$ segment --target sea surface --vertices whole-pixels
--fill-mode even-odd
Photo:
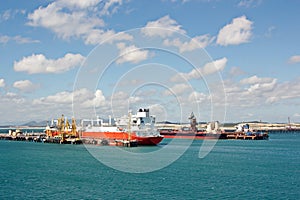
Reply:
[[[0,140],[0,199],[127,199],[273,199],[300,199],[300,133],[279,133],[270,135],[270,139],[262,141],[226,140],[219,140],[211,152],[202,160],[198,156],[202,140],[195,140],[183,155],[170,165],[159,170],[147,173],[127,173],[113,169],[101,163],[91,155],[84,145],[64,145]],[[129,149],[142,155],[143,151],[156,151],[169,143],[168,139],[164,139],[158,147],[140,147]],[[179,142],[173,148],[181,148]]]

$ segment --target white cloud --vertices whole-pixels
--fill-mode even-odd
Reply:
[[[22,14],[22,15],[26,13],[27,12],[23,9],[19,9],[11,10],[13,9],[9,9],[4,11],[0,14],[0,22],[3,21],[7,21],[14,18],[17,14]]]
[[[272,96],[277,87],[277,81],[275,78],[273,81],[266,83],[259,83],[251,85],[245,88],[244,86],[239,83],[228,81],[228,80],[224,82],[224,87],[226,94],[226,101],[227,109],[232,111],[239,112],[239,117],[241,117],[246,114],[250,111],[256,110],[260,111],[260,107],[265,106],[265,107],[269,106],[269,102],[267,100],[269,96]],[[258,113],[257,116],[259,115]]]
[[[107,40],[110,42],[115,41],[127,40],[128,41],[133,40],[133,37],[130,35],[124,32],[115,33],[115,31],[111,30],[106,31],[98,29],[94,29],[88,33],[83,37],[85,41],[85,44],[91,44],[93,45],[98,44]]]
[[[277,78],[272,78],[266,77],[268,78],[263,78],[255,76],[250,76],[252,77],[245,78],[241,80],[238,82],[234,82],[231,80],[225,80],[224,83],[224,87],[226,94],[228,98],[228,103],[231,105],[241,106],[242,107],[261,105],[266,102],[266,101],[269,97],[274,96],[278,88]]]
[[[123,100],[124,102],[124,99],[128,99],[129,97],[128,93],[127,92],[119,91],[117,92],[116,92],[112,95],[111,99],[114,100],[118,101],[118,100],[122,101]]]
[[[170,36],[174,33],[174,31],[184,34],[186,33],[177,22],[169,17],[169,15],[167,15],[155,21],[152,21],[148,22],[144,28],[142,28],[141,32],[145,35],[150,37],[155,36],[159,36],[164,38]]]
[[[176,96],[179,95],[183,94],[185,92],[190,89],[191,86],[188,85],[184,83],[179,83],[181,84],[176,84],[172,87],[168,89],[170,90],[165,90],[164,95],[166,95],[166,96],[175,94]]]
[[[150,108],[151,115],[154,114],[155,114],[156,118],[156,121],[163,121],[161,120],[166,121],[167,119],[167,113],[165,105],[154,103],[156,104],[153,104],[149,105],[149,110]]]
[[[271,82],[267,82],[257,83],[253,85],[252,85],[248,88],[248,92],[251,93],[257,92],[258,91],[259,93],[268,91],[272,91],[275,87],[277,82],[277,79],[273,79]]]
[[[112,14],[116,12],[118,8],[118,7],[122,5],[122,0],[109,0],[105,2],[103,9],[102,8],[101,14],[106,15]]]
[[[241,81],[227,80],[224,81],[224,88],[226,92],[227,106],[227,110],[234,116],[238,119],[244,116],[250,112],[255,112],[256,117],[272,115],[278,111],[274,109],[274,104],[280,104],[277,108],[285,108],[285,113],[292,113],[299,105],[300,96],[299,92],[300,88],[300,79],[298,78],[297,80],[286,82],[281,83],[275,78],[264,78],[258,77],[252,78],[255,76],[245,79],[244,80],[242,85]],[[265,110],[275,111],[265,113]],[[214,95],[217,91],[211,90]],[[274,120],[278,119],[278,116],[275,116]],[[264,107],[264,109],[260,108]],[[282,109],[280,109],[281,113]]]
[[[3,87],[5,87],[5,80],[4,79],[0,79],[0,88]]]
[[[255,75],[253,76],[252,76],[248,78],[243,79],[239,82],[242,84],[260,84],[272,82],[275,79],[271,78],[260,78]]]
[[[3,96],[1,96],[1,100],[2,102],[6,102],[16,104],[14,103],[19,104],[20,104],[25,102],[25,99],[19,95],[15,93],[9,92],[8,92]],[[4,105],[2,108],[6,108]]]
[[[188,42],[183,42],[178,38],[171,40],[168,39],[164,40],[163,44],[167,46],[174,46],[179,48],[180,53],[191,51],[196,50],[194,49],[204,48],[210,44],[214,39],[214,37],[209,36],[211,35],[206,34],[206,35],[197,36],[193,38]]]
[[[79,8],[83,9],[95,6],[102,0],[86,0],[82,1],[74,0],[58,0],[60,1],[56,1],[60,4],[69,8]]]
[[[173,82],[178,82],[183,80],[184,79],[190,80],[191,79],[199,79],[203,77],[201,76],[204,76],[216,73],[222,71],[225,67],[227,63],[227,58],[224,57],[224,58],[216,60],[206,64],[202,67],[193,69],[193,70],[187,73],[179,73],[172,77],[171,80]]]
[[[267,98],[266,102],[270,103],[274,103],[279,101],[282,100],[295,99],[299,99],[300,97],[299,91],[300,89],[300,79],[298,79],[290,82],[286,82],[278,84],[275,90],[273,90],[271,94],[268,94],[266,98]]]
[[[101,112],[105,117],[108,112],[105,112],[105,108],[108,107],[103,93],[100,90],[92,91],[84,88],[73,91],[65,91],[59,92],[55,94],[43,97],[32,100],[27,99],[15,93],[9,92],[5,94],[0,94],[0,99],[2,118],[0,117],[1,124],[6,123],[10,120],[19,121],[23,121],[27,122],[31,120],[35,120],[40,121],[46,119],[50,120],[58,117],[62,114],[69,117],[75,115],[76,119],[89,118],[93,117],[95,107],[100,107]],[[29,116],[28,113],[32,113]],[[75,104],[73,105],[74,100]]]
[[[225,67],[227,63],[227,58],[223,57],[223,58],[216,60],[206,64],[201,70],[201,72],[203,75],[207,75],[215,73],[223,70]]]
[[[142,61],[147,59],[150,55],[148,50],[144,50],[140,49],[133,45],[127,47],[125,43],[119,43],[118,42],[117,47],[120,51],[120,58],[115,62],[119,64],[126,62],[137,63],[138,63]]]
[[[217,37],[217,44],[224,46],[231,45],[236,45],[249,42],[250,39],[252,35],[252,26],[253,22],[247,19],[246,16],[240,16],[242,17],[234,18],[230,24],[228,24],[221,29]]]
[[[54,95],[50,95],[46,97],[43,97],[39,99],[34,101],[33,103],[36,104],[71,104],[72,102],[72,97],[73,93],[71,92],[64,91],[62,92],[57,93]]]
[[[252,7],[256,7],[261,4],[262,0],[243,0],[239,2],[238,6],[240,7],[244,7],[248,8]]]
[[[11,39],[13,40],[17,43],[19,44],[32,43],[39,43],[40,41],[39,40],[35,40],[28,38],[20,36],[16,36]]]
[[[227,99],[227,103],[231,108],[236,107],[236,108],[241,107],[249,107],[247,108],[253,107],[254,110],[257,106],[261,106],[265,104],[271,103],[271,101],[275,101],[275,98],[271,99],[270,97],[276,96],[275,93],[277,93],[278,87],[277,78],[262,78],[255,76],[243,79],[238,82],[234,82],[231,80],[224,80],[224,87],[226,94]]]
[[[43,73],[61,73],[70,70],[75,67],[80,66],[81,62],[85,59],[82,55],[78,54],[74,54],[68,53],[63,57],[55,60],[49,59],[48,59],[42,54],[34,54],[31,56],[25,57],[21,60],[17,62],[15,60],[14,65],[14,70],[17,71],[24,71],[30,74]]]
[[[51,95],[37,99],[35,99],[33,103],[36,104],[72,104],[73,102],[73,98],[76,103],[76,106],[88,107],[92,107],[95,105],[100,105],[100,102],[105,101],[105,98],[101,90],[96,90],[95,93],[85,88],[84,88],[73,91],[65,91],[59,92],[53,95]]]
[[[71,37],[79,37],[89,32],[98,27],[103,27],[104,25],[103,20],[95,16],[88,16],[86,12],[80,10],[76,10],[72,12],[64,12],[63,10],[64,8],[60,6],[55,2],[54,2],[45,7],[46,8],[40,7],[32,13],[27,16],[29,20],[28,25],[38,27],[43,27],[51,30],[57,34],[60,38],[67,39]]]
[[[142,102],[144,99],[140,97],[136,96],[131,96],[130,98],[129,96],[128,102],[131,104],[141,104],[138,102]]]
[[[200,92],[194,91],[189,95],[188,100],[190,102],[196,102],[200,103],[205,101],[208,100],[208,96],[205,94]]]
[[[290,57],[288,61],[290,64],[299,63],[300,61],[300,55],[296,55],[291,57]]]
[[[83,106],[88,108],[89,107],[98,107],[102,106],[106,104],[106,100],[105,96],[104,96],[102,91],[98,89],[98,90],[95,91],[93,98],[88,99],[82,104]]]
[[[75,115],[76,118],[81,119],[79,118],[93,117],[94,112],[94,108],[102,105],[101,110],[105,104],[105,98],[100,90],[92,91],[85,88],[81,88],[73,91],[64,91],[51,95],[35,99],[30,104],[30,108],[27,108],[27,113],[29,109],[30,110],[36,109],[39,113],[39,118],[42,119],[46,116],[46,117],[51,119],[51,117],[57,117],[63,113],[67,116]],[[49,109],[45,109],[45,105],[47,108]]]
[[[0,21],[5,21],[9,20],[11,17],[11,10],[6,10],[0,15],[0,19],[2,19]]]
[[[38,85],[34,85],[31,81],[27,80],[22,80],[14,82],[13,87],[14,87],[23,92],[32,92],[38,88],[39,87]]]
[[[103,19],[101,19],[101,15],[105,15],[114,13],[117,9],[124,2],[121,0],[111,0],[104,2],[97,0],[80,1],[74,0],[61,0],[49,4],[45,7],[40,7],[33,12],[28,15],[29,22],[27,24],[31,26],[38,27],[43,27],[52,31],[56,34],[62,39],[79,38],[83,39],[86,44],[91,44],[93,45],[98,44],[115,34],[117,34],[112,30],[104,30],[103,28],[105,24]],[[132,37],[125,33],[121,33],[116,40],[125,40],[132,39]]]
[[[87,95],[87,90],[85,89],[83,90],[78,90],[75,92],[69,92],[67,91],[59,92],[53,95],[48,95],[50,96],[40,98],[33,101],[33,104],[71,104],[73,99],[73,95],[82,98],[84,98],[80,95]],[[87,97],[88,99],[88,96],[84,96]],[[77,98],[76,100],[78,100]]]
[[[28,38],[20,36],[21,35],[10,37],[12,36],[2,35],[0,37],[0,43],[4,43],[4,44],[10,41],[13,41],[17,43],[18,44],[34,43],[38,43],[40,42],[39,40],[35,40]]]
[[[4,43],[4,44],[10,41],[11,38],[9,36],[5,35],[1,35],[0,38],[0,43]]]
[[[223,81],[224,85],[224,88],[225,92],[227,95],[240,93],[244,90],[240,87],[240,84],[237,84],[231,80],[225,80]]]

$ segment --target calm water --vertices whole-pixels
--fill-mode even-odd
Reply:
[[[270,134],[270,140],[264,141],[246,141],[236,140],[218,141],[212,152],[202,160],[198,158],[199,148],[202,142],[201,140],[194,141],[192,145],[177,161],[165,168],[151,173],[135,174],[121,172],[110,168],[102,164],[90,155],[83,145],[63,145],[7,141],[0,141],[0,199],[136,199],[299,199],[300,195],[300,133],[288,134]],[[138,147],[132,151],[147,151],[160,147],[150,147],[142,148]]]

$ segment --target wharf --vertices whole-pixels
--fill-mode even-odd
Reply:
[[[83,142],[78,138],[65,138],[63,142],[62,141],[60,137],[47,137],[45,133],[40,133],[26,134],[12,135],[3,133],[1,134],[0,135],[0,140],[4,140],[21,141],[35,142],[50,143],[69,144],[80,144]]]
[[[130,147],[134,147],[138,146],[138,144],[137,140],[119,140],[109,141],[105,139],[96,139],[86,138],[82,139],[78,138],[64,138],[64,139],[62,143],[61,137],[47,137],[46,133],[41,133],[25,134],[27,135],[22,134],[16,135],[12,135],[5,133],[1,133],[0,136],[0,140],[20,141],[35,142],[49,143],[66,144],[83,144],[81,143],[103,146],[117,146]]]
[[[249,140],[265,140],[269,138],[269,137],[267,133],[257,134],[253,134],[249,135],[245,134],[233,133],[228,133],[227,135],[226,133],[226,138],[223,139],[232,139]]]
[[[28,134],[16,135],[4,134],[0,134],[0,140],[7,140],[24,141],[39,142],[43,142],[43,139],[47,136],[43,133],[34,133],[32,134]]]

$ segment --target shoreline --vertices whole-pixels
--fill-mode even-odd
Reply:
[[[269,132],[278,131],[300,131],[300,124],[293,123],[289,124],[285,123],[260,123],[254,122],[256,123],[250,122],[244,122],[248,124],[249,124],[252,130],[261,131],[271,131]],[[180,124],[174,123],[157,123],[156,126],[159,129],[181,129],[185,127],[189,127],[189,123]],[[11,130],[18,129],[29,129],[34,130],[45,129],[45,127],[41,126],[6,126],[8,127],[2,126],[4,127],[0,127],[0,130],[4,130],[13,129]],[[233,124],[235,123],[230,123],[230,125],[226,125],[226,124],[220,126],[220,129],[226,131],[232,131],[236,130],[236,126],[240,123]],[[202,123],[197,125],[198,130],[205,130],[207,126],[207,124]]]

